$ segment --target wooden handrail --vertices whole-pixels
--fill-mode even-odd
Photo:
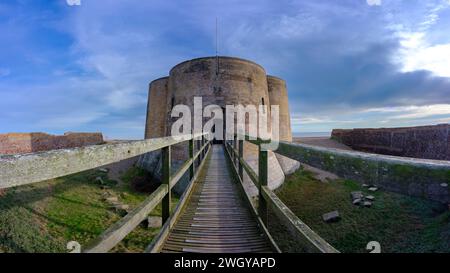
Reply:
[[[197,159],[203,164],[206,149],[211,143],[204,138],[209,132],[175,137],[167,137],[136,141],[128,141],[111,144],[97,145],[71,149],[66,149],[22,155],[0,155],[0,189],[34,183],[67,175],[106,165],[157,150],[162,149],[163,171],[163,183],[136,208],[106,230],[98,237],[89,243],[83,252],[106,252],[110,250],[139,225],[161,201],[163,223],[171,218],[171,190],[189,168],[191,179],[197,174],[194,166]],[[174,176],[170,176],[171,146],[189,140],[190,152],[190,158]],[[203,145],[194,155],[193,140],[201,141]]]
[[[262,196],[272,207],[279,218],[285,221],[286,226],[291,229],[293,229],[296,233],[300,234],[304,242],[306,238],[306,244],[304,245],[310,252],[331,253],[339,253],[339,252],[310,228],[295,215],[278,197],[278,196],[266,186],[262,186]]]
[[[251,167],[245,160],[242,156],[238,156],[240,152],[238,151],[228,143],[227,142],[228,147],[231,152],[233,156],[237,156],[238,161],[249,177],[256,187],[259,187],[259,179],[257,174],[253,170]]]
[[[100,145],[95,145],[77,148],[55,150],[30,154],[10,155],[0,155],[0,189],[29,184],[60,177],[103,166],[109,164],[157,150],[183,142],[187,140],[208,134],[208,133],[191,135],[185,135],[181,137],[167,137],[136,141],[127,141],[116,143]]]
[[[169,191],[167,185],[163,184],[158,187],[151,195],[136,208],[120,220],[111,226],[104,232],[87,246],[83,252],[88,253],[102,253],[107,252],[115,246],[141,223],[148,215],[160,202],[167,194]]]
[[[197,171],[192,179],[190,180],[188,185],[179,200],[179,202],[174,210],[173,214],[171,216],[163,225],[160,231],[157,236],[155,236],[150,244],[146,249],[145,252],[152,253],[158,252],[164,241],[167,237],[176,220],[181,212],[181,210],[186,203],[189,196],[192,191],[194,185],[194,181],[198,178],[200,172],[204,166],[208,155],[210,150],[211,150],[209,145],[204,145],[205,149],[202,149],[202,158],[204,155],[204,160],[202,160],[199,166]]]
[[[239,178],[243,181],[243,171],[245,170],[258,189],[259,196],[258,201],[258,215],[264,224],[264,225],[268,225],[268,205],[272,208],[281,221],[302,241],[305,247],[309,252],[332,253],[339,253],[339,251],[334,248],[304,223],[278,198],[274,192],[269,189],[267,185],[268,179],[268,152],[261,149],[261,144],[268,142],[256,142],[248,141],[254,144],[258,145],[258,167],[259,175],[256,174],[244,160],[243,151],[243,141],[241,138],[239,145],[239,151],[237,151],[229,141],[225,141],[225,145],[228,152],[227,154],[234,165],[233,157],[237,156],[239,166],[235,170],[239,169],[238,174]]]
[[[173,175],[170,179],[170,187],[171,189],[175,186],[190,167],[197,158],[201,155],[203,151],[209,144],[208,142],[207,144],[203,145],[203,147],[194,155],[192,159],[188,159],[180,168],[177,172],[177,173]]]
[[[176,174],[172,176],[170,175],[171,163],[171,145],[162,148],[162,159],[163,163],[162,170],[163,177],[162,185],[154,192],[137,208],[128,214],[118,222],[109,228],[91,243],[85,252],[106,252],[113,248],[116,245],[136,227],[139,223],[143,221],[150,212],[161,202],[162,204],[162,219],[163,225],[171,220],[171,190],[173,187],[181,178],[188,169],[192,170],[191,174],[192,174],[191,180],[194,179],[197,173],[192,168],[196,159],[200,157],[202,164],[205,158],[203,152],[209,145],[211,141],[207,141],[195,155],[190,151],[190,159],[178,170]],[[191,147],[193,148],[193,140],[197,137],[194,135],[190,138],[188,138]],[[197,136],[201,136],[203,141],[205,133]]]

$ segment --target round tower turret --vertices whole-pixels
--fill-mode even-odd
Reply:
[[[168,108],[167,105],[168,83],[168,77],[164,77],[155,80],[150,83],[149,88],[148,100],[147,109],[147,116],[145,130],[145,139],[163,137],[166,135],[166,129]]]
[[[267,81],[270,100],[270,105],[279,105],[279,136],[280,140],[292,142],[292,134],[290,120],[290,116],[288,99],[287,92],[286,82],[282,79],[272,76],[267,76]]]

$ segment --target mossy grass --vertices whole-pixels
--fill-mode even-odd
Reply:
[[[300,170],[287,177],[284,185],[275,192],[285,204],[303,221],[321,236],[341,252],[366,252],[366,246],[369,241],[379,241],[383,252],[450,252],[450,212],[437,213],[432,210],[438,205],[434,202],[383,191],[370,192],[358,183],[350,180],[339,180],[326,183],[316,180],[311,172]],[[367,195],[372,195],[376,198],[371,208],[366,208],[353,205],[350,196],[351,191],[362,191]],[[340,222],[328,224],[323,221],[320,215],[334,210],[338,210],[342,218]],[[299,251],[300,247],[289,242],[289,236],[278,236],[280,245],[286,251]]]
[[[132,167],[121,176],[122,183],[108,179],[107,174],[97,170],[91,170],[72,175],[30,185],[9,189],[4,196],[0,197],[0,252],[66,252],[66,243],[73,240],[78,242],[83,246],[99,235],[115,222],[119,220],[122,216],[111,207],[104,199],[105,192],[117,196],[121,204],[125,204],[133,208],[140,204],[149,194],[135,191],[129,183],[135,176],[142,175],[144,171],[136,167]],[[150,229],[140,225],[114,248],[111,252],[142,252],[155,235],[159,232],[159,228]],[[150,215],[161,215],[161,209],[159,205]],[[174,196],[174,207],[179,199]],[[102,177],[102,184],[96,177]]]

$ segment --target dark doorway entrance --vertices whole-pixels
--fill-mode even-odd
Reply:
[[[216,121],[214,124],[212,128],[212,132],[214,135],[213,144],[222,144],[225,142],[223,141],[225,138],[226,122],[225,115],[225,109],[226,108],[222,107],[222,120],[218,119],[220,121],[218,122],[217,123],[218,124],[222,123],[223,128],[222,132],[223,132],[221,139],[218,139],[215,133],[216,132]],[[223,122],[220,122],[221,121]]]

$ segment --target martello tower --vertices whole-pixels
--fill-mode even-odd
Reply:
[[[170,134],[172,121],[170,115],[172,107],[178,104],[188,105],[193,113],[193,98],[197,96],[202,97],[203,107],[213,104],[223,107],[227,105],[268,105],[270,111],[270,105],[279,105],[280,123],[280,141],[292,141],[292,136],[286,82],[279,78],[267,75],[265,70],[261,65],[248,60],[231,57],[215,56],[193,59],[180,63],[171,69],[168,77],[159,78],[150,83],[149,90],[146,125],[145,130],[145,138],[151,138],[167,136]],[[284,180],[284,174],[290,172],[298,166],[297,162],[271,154],[269,160],[271,170],[269,174],[269,185],[276,189]],[[256,146],[246,143],[246,160],[257,169]],[[173,156],[175,160],[182,160],[186,152],[182,149],[176,149]]]

